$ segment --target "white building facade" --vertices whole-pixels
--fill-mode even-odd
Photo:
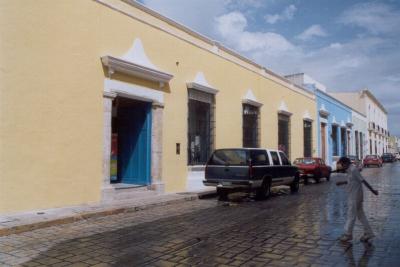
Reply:
[[[356,155],[359,159],[363,159],[366,154],[367,156],[368,152],[368,124],[367,117],[361,113],[358,112],[354,110],[352,110],[352,116],[353,128],[351,141],[352,139],[353,143],[351,146],[351,155]]]
[[[358,112],[365,116],[367,120],[367,124],[368,132],[366,135],[367,143],[367,154],[376,154],[381,155],[389,150],[389,137],[387,113],[386,109],[383,106],[376,98],[367,88],[358,92],[352,92],[332,93],[332,95],[348,105]]]
[[[395,136],[390,136],[389,139],[389,148],[388,152],[391,153],[398,153],[399,151],[399,138]]]

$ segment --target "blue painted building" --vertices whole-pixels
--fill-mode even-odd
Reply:
[[[352,124],[351,120],[352,116],[351,109],[325,92],[318,89],[315,90],[318,114],[317,118],[318,132],[318,146],[319,156],[325,159],[325,161],[331,166],[336,161],[337,157],[350,154],[351,149],[350,146],[352,144],[351,139]]]
[[[286,78],[299,85],[315,93],[316,97],[317,111],[318,113],[316,117],[317,118],[318,136],[318,156],[325,159],[326,163],[336,169],[336,162],[339,156],[347,155],[351,153],[352,136],[352,112],[351,108],[341,102],[326,92],[326,87],[303,73],[285,76]]]

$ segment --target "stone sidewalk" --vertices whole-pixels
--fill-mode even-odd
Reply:
[[[155,207],[195,200],[216,195],[215,189],[204,189],[206,190],[168,194],[149,194],[145,197],[128,199],[116,201],[109,203],[105,203],[91,204],[59,208],[32,211],[28,212],[14,213],[0,215],[0,236],[15,234],[56,225],[65,224],[87,219],[100,217],[117,214],[134,212]]]
[[[81,267],[86,266],[105,267],[120,266],[180,266],[184,267],[199,266],[285,266],[306,267],[376,266],[385,267],[400,266],[400,232],[398,231],[400,222],[400,163],[385,164],[383,168],[370,168],[363,170],[362,175],[380,192],[378,197],[365,190],[364,209],[376,236],[372,243],[368,245],[358,241],[363,232],[360,224],[356,223],[353,242],[341,243],[337,239],[342,233],[347,214],[347,195],[344,189],[336,186],[335,182],[344,179],[339,175],[333,175],[331,181],[302,186],[298,194],[290,194],[290,190],[274,190],[270,198],[264,201],[256,201],[244,194],[231,194],[229,202],[219,202],[214,198],[190,201],[182,201],[167,205],[161,205],[137,211],[90,218],[71,223],[53,226],[0,237],[0,266],[21,266],[25,267],[48,266],[56,267],[65,266]]]

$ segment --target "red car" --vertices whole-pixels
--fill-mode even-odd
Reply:
[[[308,178],[312,178],[317,182],[315,183],[319,183],[320,179],[325,177],[328,181],[330,180],[331,168],[330,166],[326,165],[323,159],[314,157],[310,158],[298,158],[292,163],[298,167],[302,177],[304,180],[304,184],[308,184]]]
[[[350,155],[345,156],[348,157],[350,159],[351,163],[357,167],[360,172],[361,172],[363,167],[363,163],[356,157],[358,156]]]
[[[380,156],[376,155],[368,155],[364,158],[363,163],[364,167],[371,167],[369,166],[374,165],[378,167],[382,167],[383,162]]]

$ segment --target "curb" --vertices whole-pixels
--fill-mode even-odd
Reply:
[[[205,199],[212,198],[217,196],[217,190],[215,189],[207,189],[205,190],[193,191],[177,193],[177,194],[184,195],[195,195],[199,198],[197,199]]]
[[[32,223],[21,225],[0,229],[0,237],[15,234],[17,234],[30,231],[49,227],[53,226],[66,224],[88,219],[91,218],[96,218],[119,214],[124,213],[130,213],[153,208],[155,207],[168,205],[171,204],[175,204],[187,201],[192,201],[197,200],[201,198],[200,193],[191,196],[187,196],[180,199],[176,199],[153,203],[147,204],[142,204],[126,207],[120,207],[112,208],[105,210],[83,213],[62,218],[39,222]]]
[[[215,190],[211,190],[213,191],[209,191],[201,192],[197,193],[198,198],[201,199],[205,199],[212,198],[217,196],[217,191]]]

